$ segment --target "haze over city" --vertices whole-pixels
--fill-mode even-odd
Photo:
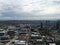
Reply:
[[[0,0],[0,45],[60,45],[60,0]]]

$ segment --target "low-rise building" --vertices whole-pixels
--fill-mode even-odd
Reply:
[[[22,40],[15,40],[15,41],[14,45],[26,45],[26,41]]]

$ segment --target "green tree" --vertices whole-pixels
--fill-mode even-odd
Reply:
[[[48,35],[51,35],[51,33],[48,29],[44,29],[41,31],[40,32],[41,35],[46,35],[44,36]]]

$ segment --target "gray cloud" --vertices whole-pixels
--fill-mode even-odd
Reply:
[[[46,19],[44,20],[49,19],[49,20],[52,19],[60,19],[60,0],[0,0],[0,20],[8,20],[6,19],[11,20],[15,20],[13,19],[20,20],[33,20],[31,19],[35,20],[39,20]]]

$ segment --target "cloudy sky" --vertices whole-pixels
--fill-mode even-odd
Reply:
[[[0,20],[51,20],[60,19],[60,0],[0,0]]]

